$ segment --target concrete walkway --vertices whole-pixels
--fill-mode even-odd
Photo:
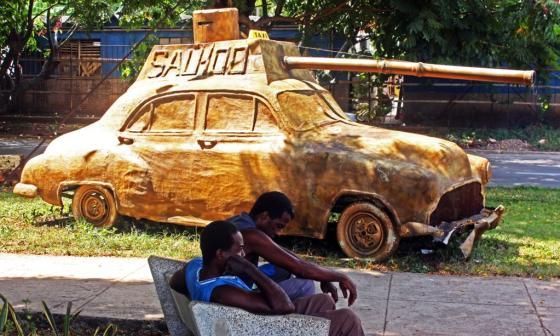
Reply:
[[[548,282],[531,279],[500,277],[470,277],[427,275],[407,273],[393,273],[361,272],[343,269],[358,283],[359,298],[352,308],[357,312],[368,335],[560,335],[560,279]],[[40,312],[40,303],[43,299],[55,313],[64,313],[67,301],[72,301],[74,309],[82,309],[82,315],[89,316],[144,320],[162,319],[162,315],[146,260],[135,258],[103,258],[61,257],[0,254],[0,293],[6,296],[17,309],[29,308]],[[339,302],[339,306],[345,306],[346,302]]]

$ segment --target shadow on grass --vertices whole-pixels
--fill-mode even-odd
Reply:
[[[168,223],[164,223],[147,220],[138,220],[129,217],[121,216],[113,226],[108,228],[118,234],[127,234],[141,232],[150,235],[168,235],[172,234],[189,235],[197,235],[201,232],[201,228],[189,227]],[[77,222],[74,218],[68,214],[64,214],[55,218],[51,215],[47,216],[38,217],[33,220],[33,226],[63,227],[72,228],[76,226]],[[95,226],[91,224],[84,222],[87,225]]]
[[[551,267],[544,261],[534,263],[530,266],[518,264],[516,258],[519,254],[520,244],[505,241],[490,237],[483,237],[477,243],[469,260],[465,260],[459,247],[469,233],[465,233],[452,238],[449,245],[433,242],[432,237],[419,237],[402,239],[396,253],[386,261],[380,263],[365,259],[361,260],[346,258],[333,236],[323,240],[308,238],[282,237],[277,240],[281,245],[313,261],[317,261],[329,266],[360,268],[382,271],[395,271],[421,273],[479,274],[492,274],[532,276],[542,267]]]
[[[203,228],[195,227],[190,227],[169,223],[157,222],[144,219],[138,220],[128,217],[122,217],[122,215],[114,226],[115,232],[126,234],[140,231],[149,235],[175,234],[188,235],[199,235]]]
[[[49,216],[45,218],[46,217],[39,217],[34,219],[32,225],[38,227],[42,226],[55,227],[72,227],[75,223],[74,218],[69,216],[65,215],[67,216],[53,218]]]
[[[453,237],[449,246],[438,243],[434,243],[430,237],[422,237],[402,239],[396,253],[387,260],[381,263],[366,259],[362,260],[347,258],[340,249],[333,232],[330,232],[325,240],[297,237],[279,237],[276,241],[286,248],[295,252],[309,260],[323,265],[341,267],[382,271],[399,271],[421,273],[488,275],[507,275],[541,277],[545,278],[560,277],[560,266],[550,256],[523,252],[527,247],[523,241],[510,240],[501,236],[484,235],[476,245],[470,260],[465,261],[459,248],[460,243],[466,238],[467,233]],[[110,228],[108,234],[112,233],[126,235],[139,233],[157,239],[161,237],[172,236],[195,237],[200,233],[201,229],[171,224],[121,217],[114,227]],[[35,219],[34,226],[68,227],[70,229],[83,228],[90,225],[84,222],[76,222],[70,215],[58,218]]]

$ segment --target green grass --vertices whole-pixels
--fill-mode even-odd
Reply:
[[[320,240],[295,238],[284,238],[281,243],[294,250],[303,257],[325,265],[384,271],[404,271],[447,274],[496,275],[530,276],[540,278],[560,278],[560,190],[532,188],[490,188],[487,198],[489,205],[505,204],[507,210],[503,221],[497,229],[486,232],[475,249],[470,261],[463,261],[457,248],[458,240],[450,247],[433,246],[428,239],[413,239],[402,242],[397,254],[382,264],[345,258],[333,239]],[[124,219],[112,229],[96,229],[81,221],[76,222],[59,208],[50,206],[38,199],[26,200],[3,190],[0,194],[0,252],[60,255],[145,257],[152,254],[184,259],[199,255],[197,230],[171,225]],[[433,253],[426,255],[420,253],[421,248],[433,249]]]
[[[427,273],[485,275],[527,276],[545,279],[560,277],[560,189],[527,188],[520,187],[516,188],[490,188],[487,195],[487,206],[505,205],[506,213],[500,225],[494,230],[486,232],[478,243],[469,261],[464,261],[458,248],[459,244],[466,236],[456,238],[448,248],[431,244],[431,239],[416,238],[402,241],[396,255],[383,264],[375,264],[367,261],[341,260],[342,255],[329,246],[337,243],[296,240],[290,238],[287,242],[291,248],[321,263],[333,266],[352,267],[384,271],[405,271]],[[432,249],[433,253],[425,255],[421,253],[420,249]]]
[[[179,258],[189,258],[199,254],[197,229],[187,229],[171,225],[163,225],[142,221],[122,220],[114,227],[107,229],[97,229],[83,221],[76,221],[58,207],[51,206],[38,199],[25,199],[3,190],[0,194],[0,252],[59,255],[88,256],[103,256],[146,257],[152,254]],[[68,209],[67,205],[64,210]]]

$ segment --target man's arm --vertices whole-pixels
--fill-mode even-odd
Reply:
[[[338,302],[338,293],[336,287],[329,281],[321,281],[320,284],[321,291],[324,293],[331,295],[331,296],[335,302]],[[280,247],[287,253],[297,258],[298,258],[296,254],[291,251],[283,247]],[[345,296],[346,298],[346,293]]]
[[[242,231],[244,242],[244,247],[247,254],[255,253],[269,262],[281,267],[289,271],[299,277],[324,282],[338,282],[345,298],[348,297],[348,304],[352,305],[357,297],[357,293],[355,284],[347,275],[315,264],[301,259],[291,252],[289,252],[277,244],[269,237],[261,231],[254,229]]]
[[[235,287],[227,285],[218,287],[213,290],[210,301],[226,305],[238,307],[254,313],[267,314],[288,314],[294,312],[294,305],[281,287],[261,272],[251,263],[242,257],[238,256],[232,256],[227,260],[226,269],[226,273],[238,276],[244,274],[251,278],[258,287],[259,292],[251,292]]]
[[[174,290],[186,296],[186,297],[190,299],[190,295],[186,286],[185,279],[185,268],[183,268],[174,273],[169,282],[170,287]]]
[[[249,292],[237,287],[235,287],[228,285],[224,285],[214,289],[211,298],[212,302],[223,304],[223,305],[241,308],[255,314],[280,315],[292,313],[294,312],[294,308],[288,309],[272,309],[269,304],[260,292]]]

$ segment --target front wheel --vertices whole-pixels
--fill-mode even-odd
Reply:
[[[72,205],[72,211],[75,218],[78,219],[82,218],[97,227],[110,227],[116,222],[118,215],[115,199],[110,191],[103,187],[94,185],[83,185],[78,188],[73,196]]]
[[[381,210],[373,204],[365,202],[359,202],[351,205],[344,210],[337,225],[337,239],[343,252],[350,257],[361,258],[369,258],[377,261],[381,261],[389,257],[396,251],[399,241],[399,237],[396,233],[392,222],[385,212]]]

